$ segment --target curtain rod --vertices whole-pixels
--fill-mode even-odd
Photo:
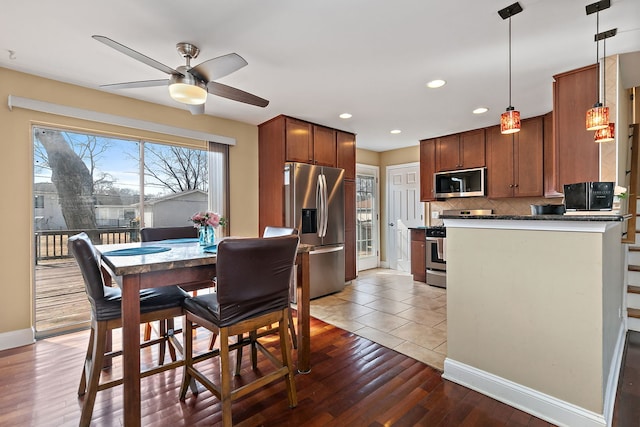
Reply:
[[[66,106],[58,104],[10,95],[8,97],[8,105],[10,112],[15,107],[64,116],[131,128],[198,140],[209,141],[229,145],[236,145],[236,138],[229,137],[188,129],[171,126],[158,123],[84,109]]]

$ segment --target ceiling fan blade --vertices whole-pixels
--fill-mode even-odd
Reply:
[[[168,85],[170,79],[162,79],[158,80],[152,80],[129,82],[103,85],[99,86],[102,88],[115,89],[126,89],[139,88],[161,86]]]
[[[188,108],[192,115],[199,115],[204,114],[205,110],[205,104],[201,104],[197,105],[187,105]]]
[[[226,55],[220,56],[203,62],[189,69],[188,72],[205,82],[216,80],[236,71],[244,66],[248,65],[247,61],[239,55],[235,53],[231,53]]]
[[[244,91],[216,82],[210,81],[207,85],[208,92],[214,95],[220,96],[229,99],[253,105],[261,107],[266,107],[269,103],[269,101]]]
[[[171,74],[184,75],[173,68],[167,66],[132,49],[104,36],[98,35],[93,35],[92,38],[128,56],[154,68],[167,74]]]

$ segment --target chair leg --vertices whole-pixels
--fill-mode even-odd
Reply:
[[[162,341],[159,346],[159,355],[158,364],[163,366],[166,355],[166,350],[168,343],[166,331],[167,329],[167,323],[166,325],[167,320],[159,320],[159,336],[162,337]],[[145,328],[145,335],[146,333],[146,326]]]
[[[85,394],[87,390],[87,369],[93,361],[93,351],[95,336],[95,330],[92,324],[90,331],[90,336],[84,363],[83,362],[82,373],[81,378],[78,390],[78,396],[81,396]]]
[[[179,399],[184,402],[187,390],[191,382],[191,375],[188,369],[193,367],[193,323],[186,315],[183,327],[184,351],[184,355],[183,378],[180,390]]]
[[[288,314],[288,320],[290,333],[293,346],[294,350],[298,348],[298,343],[296,331],[295,326],[293,319],[293,315],[292,314],[291,309],[289,309]]]
[[[88,381],[79,425],[83,427],[90,425],[92,416],[93,409],[98,388],[107,339],[107,328],[105,323],[101,322],[96,322],[96,330],[94,334],[92,358],[88,365]]]
[[[287,330],[288,329],[286,324],[288,319],[287,313],[283,312],[279,326],[280,343],[283,367],[284,366],[288,367],[288,372],[285,377],[289,402],[289,406],[293,408],[297,406],[297,397],[295,385],[292,361]],[[289,311],[289,309],[285,309],[285,311]]]
[[[151,323],[147,322],[145,325],[144,336],[144,341],[149,341],[151,338],[152,327]]]
[[[220,349],[220,379],[221,385],[220,389],[221,399],[223,427],[232,427],[232,406],[231,395],[230,364],[229,342],[228,329],[226,328],[220,328],[220,338],[221,342]]]
[[[217,336],[216,334],[212,334],[209,345],[209,348],[208,348],[210,351],[213,350]]]
[[[250,335],[251,359],[252,365],[252,369],[255,370],[257,369],[257,344],[256,346],[257,338],[257,332],[258,331],[254,330],[249,333]]]
[[[236,351],[236,365],[235,374],[236,376],[240,375],[241,367],[242,363],[243,347],[241,344]],[[237,342],[239,345],[243,339],[243,335],[237,335]]]
[[[164,346],[168,346],[169,351],[171,360],[174,363],[177,359],[176,353],[176,349],[171,340],[171,336],[174,334],[175,326],[174,318],[166,319],[165,340]]]

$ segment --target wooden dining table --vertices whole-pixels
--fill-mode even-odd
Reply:
[[[122,321],[124,426],[141,426],[140,343],[140,305],[139,290],[147,288],[176,285],[210,281],[216,274],[216,254],[205,252],[198,242],[183,242],[166,240],[157,242],[99,245],[95,246],[101,254],[101,262],[106,281],[111,277],[122,290]],[[297,297],[298,329],[297,369],[301,374],[310,372],[309,252],[311,247],[300,243],[296,259],[297,271],[296,291]],[[150,254],[121,256],[108,254],[113,251],[143,247],[164,247],[163,251]]]

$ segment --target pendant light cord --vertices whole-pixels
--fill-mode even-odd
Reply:
[[[600,63],[599,62],[599,40],[598,36],[599,32],[599,10],[597,10],[596,13],[596,20],[597,24],[596,31],[596,64]],[[596,87],[599,101],[598,102],[598,103],[602,104],[602,100],[600,96],[600,88],[599,75],[596,81]]]
[[[508,54],[509,62],[508,66],[509,74],[509,107],[512,107],[512,86],[511,77],[512,73],[511,66],[511,16],[509,16],[509,25],[508,29],[509,35],[509,56]]]

